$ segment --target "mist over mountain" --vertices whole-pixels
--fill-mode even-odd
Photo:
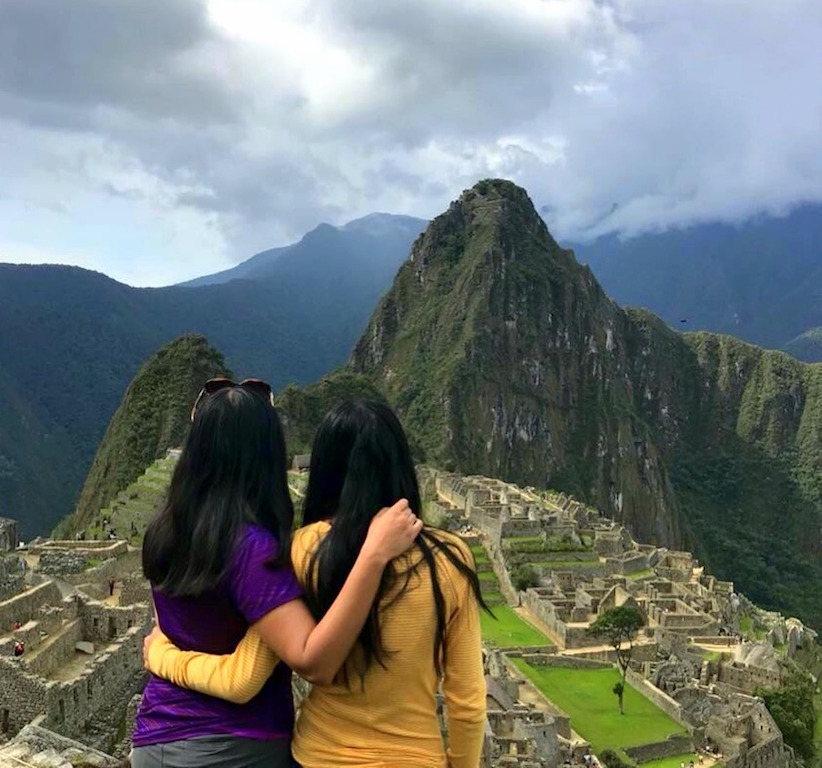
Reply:
[[[617,236],[604,237],[587,244],[571,244],[579,261],[590,265],[605,290],[621,304],[648,308],[676,328],[727,333],[768,348],[783,349],[805,361],[822,361],[822,349],[814,338],[800,338],[822,324],[822,205],[806,203],[780,217],[763,215],[738,224],[705,224],[623,239]]]

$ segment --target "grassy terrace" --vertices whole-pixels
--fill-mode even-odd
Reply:
[[[588,543],[557,536],[522,536],[502,539],[502,548],[509,568],[514,568],[521,565],[528,564],[535,566],[544,572],[554,570],[601,569],[599,558]]]
[[[502,539],[502,547],[505,552],[552,553],[566,553],[570,552],[589,553],[593,551],[592,546],[584,541],[580,543],[569,539],[556,536],[552,536],[545,538],[541,536],[522,536]]]
[[[570,716],[572,728],[590,742],[595,752],[610,749],[617,750],[626,761],[622,748],[662,741],[672,734],[685,734],[685,729],[631,687],[627,687],[625,693],[625,716],[619,714],[615,696],[612,692],[613,685],[620,679],[616,669],[582,670],[547,667],[533,667],[520,659],[513,659],[517,668],[533,682],[542,693]],[[692,758],[677,757],[673,762],[671,759],[644,766],[654,765],[658,768],[665,768],[669,765],[679,765],[684,758],[686,763]]]
[[[481,624],[483,640],[488,644],[498,647],[535,646],[549,646],[553,643],[544,635],[520,617],[506,603],[499,590],[499,584],[496,576],[490,568],[490,561],[484,548],[476,545],[472,550],[478,570],[478,575],[483,596],[494,612],[495,618],[481,611]]]
[[[490,616],[483,611],[481,615],[481,621],[482,635],[485,642],[500,648],[520,646],[548,646],[553,644],[548,638],[521,618],[508,605],[494,605],[492,609],[496,618]]]

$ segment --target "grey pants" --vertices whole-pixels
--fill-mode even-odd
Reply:
[[[292,760],[289,740],[263,741],[225,735],[226,736],[209,736],[134,748],[131,759],[132,768],[299,768],[298,764]]]

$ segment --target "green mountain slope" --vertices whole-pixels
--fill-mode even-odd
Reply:
[[[324,416],[343,399],[358,398],[386,401],[384,397],[374,384],[365,377],[353,374],[345,370],[339,370],[303,389],[292,384],[276,397],[276,405],[284,426],[289,456],[309,452],[317,429]]]
[[[822,627],[822,608],[806,597],[822,585],[818,546],[822,509],[822,388],[822,366],[803,365],[784,355],[711,334],[679,335],[650,313],[622,310],[604,294],[590,271],[555,243],[524,191],[508,182],[485,181],[468,191],[428,228],[380,304],[352,356],[351,369],[374,380],[396,406],[429,463],[469,473],[478,472],[524,484],[570,491],[627,524],[638,539],[694,548],[721,577],[736,579],[744,591],[767,605],[781,605]]]
[[[191,406],[204,381],[215,375],[230,375],[221,353],[210,347],[204,336],[186,335],[165,346],[146,362],[129,386],[108,427],[96,454],[81,494],[75,513],[60,524],[57,534],[67,536],[86,528],[99,511],[142,474],[148,465],[165,455],[167,449],[181,445],[189,424]]]
[[[675,498],[651,430],[635,408],[636,395],[630,378],[631,348],[637,334],[628,316],[603,293],[590,272],[576,263],[571,252],[558,247],[524,191],[508,182],[481,182],[435,220],[413,250],[354,351],[352,369],[374,378],[396,405],[423,450],[426,462],[467,473],[480,472],[540,487],[560,487],[592,501],[608,513],[626,520],[641,539],[665,541],[680,540]]]

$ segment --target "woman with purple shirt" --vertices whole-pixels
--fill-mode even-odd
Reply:
[[[290,670],[313,682],[330,683],[354,646],[378,590],[386,564],[411,546],[422,525],[404,499],[376,516],[355,565],[335,603],[317,624],[301,599],[302,592],[289,562],[293,509],[288,490],[284,439],[268,385],[257,380],[235,383],[221,378],[207,382],[192,412],[193,423],[171,481],[167,501],[146,532],[143,549],[143,570],[152,585],[158,625],[179,648],[229,654],[253,624],[281,661],[259,694],[243,706],[187,690],[152,675],[146,686],[137,719],[132,760],[133,768],[186,768],[190,766],[218,766],[228,768],[274,768],[292,766],[290,742],[294,721]]]

